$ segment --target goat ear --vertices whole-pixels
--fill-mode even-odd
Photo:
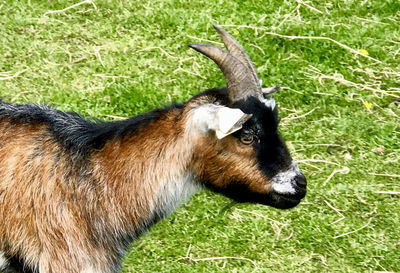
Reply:
[[[215,128],[216,135],[218,139],[222,139],[226,136],[235,132],[242,128],[242,126],[246,121],[252,117],[252,115],[243,113],[240,109],[236,109],[225,107],[220,107],[216,112],[217,128]]]
[[[243,124],[253,116],[250,114],[246,114],[239,109],[222,106],[218,105],[208,104],[199,107],[195,109],[193,117],[193,121],[197,128],[204,132],[206,132],[210,130],[215,131],[217,138],[221,139],[228,135],[233,133],[238,130],[241,129]]]

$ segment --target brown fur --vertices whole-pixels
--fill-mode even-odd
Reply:
[[[214,185],[220,188],[225,188],[229,182],[238,180],[247,182],[247,185],[252,191],[262,193],[268,193],[271,187],[269,182],[265,175],[259,170],[255,152],[251,145],[244,145],[234,137],[228,136],[220,140],[216,140],[211,134],[203,138],[196,144],[196,159],[194,162],[194,166],[199,176],[208,181],[213,181]]]
[[[79,263],[72,263],[70,261],[84,258],[89,259],[97,250],[88,248],[88,241],[81,238],[89,238],[94,242],[96,240],[90,230],[90,210],[95,211],[100,204],[97,193],[90,181],[85,180],[85,174],[80,173],[79,160],[68,155],[51,137],[43,125],[35,124],[11,124],[4,120],[0,123],[0,129],[2,133],[0,137],[1,146],[0,151],[0,198],[3,204],[0,208],[0,217],[2,223],[0,227],[0,248],[10,255],[22,256],[27,263],[38,267],[40,272],[78,272],[83,261]]]

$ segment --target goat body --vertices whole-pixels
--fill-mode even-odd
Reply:
[[[131,241],[136,238],[153,223],[172,211],[180,199],[193,193],[199,186],[193,180],[189,166],[193,151],[193,142],[189,131],[184,129],[185,115],[179,106],[116,123],[91,123],[78,116],[62,113],[49,108],[30,105],[15,106],[2,103],[0,107],[1,118],[0,127],[0,249],[9,255],[22,257],[25,263],[38,266],[40,272],[80,272],[94,264],[102,265],[92,269],[97,272],[113,272],[114,269],[103,267],[118,262]]]
[[[91,122],[73,113],[64,113],[45,106],[0,103],[0,269],[8,264],[22,271],[36,270],[41,273],[71,272],[93,272],[110,273],[119,271],[121,260],[130,243],[156,222],[172,213],[181,202],[203,187],[207,187],[241,202],[256,202],[280,208],[289,208],[298,204],[305,194],[305,179],[291,158],[277,131],[277,109],[254,95],[232,101],[231,90],[224,88],[209,90],[195,96],[183,104],[177,104],[119,122]]]

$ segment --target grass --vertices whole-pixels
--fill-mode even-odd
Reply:
[[[243,44],[254,62],[266,87],[281,83],[284,89],[275,95],[282,119],[280,129],[292,152],[309,181],[309,192],[303,203],[292,210],[284,211],[253,204],[235,204],[226,198],[207,191],[196,195],[169,218],[161,222],[132,246],[124,261],[123,272],[351,272],[400,271],[400,132],[399,128],[400,108],[400,3],[396,1],[353,1],[349,0],[319,1],[196,1],[174,0],[130,1],[87,1],[62,12],[48,12],[70,7],[79,1],[7,1],[0,2],[0,96],[6,101],[17,103],[47,103],[63,110],[73,110],[88,116],[110,120],[133,115],[175,101],[183,101],[205,89],[224,85],[223,75],[211,61],[188,48],[189,42],[219,41],[211,23],[223,25]],[[294,39],[286,36],[328,37],[334,40]],[[338,45],[335,40],[355,50],[366,53],[376,61]]]

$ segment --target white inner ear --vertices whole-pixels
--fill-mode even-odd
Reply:
[[[224,107],[225,108],[220,108],[217,112],[218,123],[219,127],[216,131],[217,137],[220,139],[242,128],[242,125],[237,125],[238,121],[244,117],[245,113],[244,113],[239,109],[235,109]]]
[[[215,105],[211,104],[206,104],[208,105],[203,105],[195,109],[194,112],[193,120],[196,125],[200,130],[205,132],[209,130],[215,131],[218,139],[221,139],[228,135],[233,133],[242,128],[242,124],[252,116],[247,114],[246,114],[239,109],[220,106]]]

